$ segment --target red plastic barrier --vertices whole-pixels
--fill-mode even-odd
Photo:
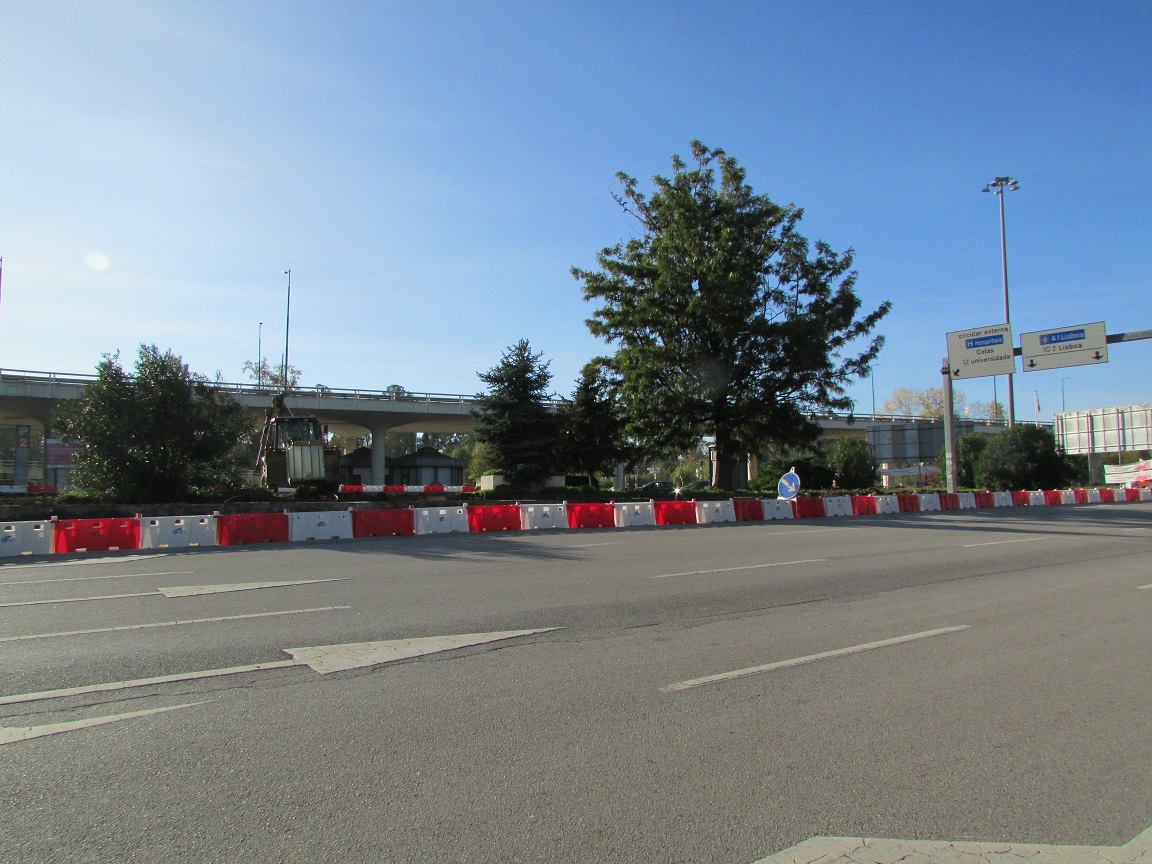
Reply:
[[[289,538],[289,518],[287,513],[259,513],[257,514],[222,514],[217,517],[217,540],[219,545],[240,545],[270,542],[287,542]]]
[[[467,507],[467,515],[469,532],[521,530],[521,511],[519,505],[481,505]]]
[[[415,534],[415,514],[412,509],[391,509],[367,510],[352,510],[352,519],[353,537],[398,536],[411,536]]]
[[[60,520],[55,523],[55,531],[54,552],[61,553],[86,551],[91,552],[139,548],[140,530],[139,518],[120,518],[118,519],[90,519]]]
[[[1043,494],[1046,505],[1059,505],[1063,503],[1063,499],[1060,490],[1044,490]]]
[[[853,515],[857,516],[864,515],[877,515],[877,505],[874,496],[851,496],[851,502]]]
[[[760,499],[752,498],[733,498],[732,500],[735,519],[737,522],[760,521],[764,518],[763,508]]]
[[[28,494],[55,494],[59,491],[57,485],[41,485],[29,484],[26,488]]]
[[[382,486],[385,493],[405,493],[405,486],[401,484],[398,485],[392,484]]]
[[[897,499],[900,513],[911,512],[919,512],[919,497],[914,494],[897,494]]]
[[[362,484],[344,484],[339,487],[339,492],[351,494],[363,494],[364,488]]]
[[[615,509],[612,503],[569,503],[566,505],[568,524],[570,528],[606,528],[615,527]]]
[[[1140,490],[1128,488],[1123,490],[1125,493],[1126,501],[1131,502],[1138,502],[1140,499]]]
[[[1075,503],[1078,504],[1085,504],[1089,503],[1088,493],[1087,490],[1081,489],[1073,490]]]
[[[939,493],[941,510],[959,510],[960,506],[958,494],[954,493],[945,493]]]
[[[463,485],[462,488],[462,492],[475,492],[480,488],[476,485]]]
[[[697,520],[695,503],[692,501],[679,500],[653,501],[656,525],[669,525],[696,524]]]
[[[1101,503],[1115,503],[1115,490],[1108,488],[1108,489],[1099,489]]]
[[[792,501],[795,518],[806,518],[825,517],[825,512],[824,503],[822,498],[797,498]]]
[[[1013,504],[1015,507],[1030,506],[1030,499],[1029,492],[1025,491],[1012,491],[1011,493]]]
[[[445,492],[445,486],[441,484],[429,484],[424,487],[424,493],[441,493]]]
[[[994,508],[994,500],[993,493],[986,491],[982,492],[973,492],[976,508]]]

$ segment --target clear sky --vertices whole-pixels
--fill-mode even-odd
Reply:
[[[697,138],[740,159],[756,192],[805,208],[802,232],[839,250],[854,248],[863,304],[893,301],[874,381],[878,406],[895,387],[938,387],[946,332],[1000,322],[1003,317],[998,199],[979,190],[993,177],[1011,174],[1022,186],[1006,199],[1012,315],[1015,333],[1104,320],[1110,333],[1152,328],[1152,4],[1145,2],[625,2],[451,2],[49,0],[5,4],[0,20],[0,367],[90,373],[102,354],[119,350],[129,362],[142,341],[180,353],[196,372],[238,381],[262,334],[264,354],[277,364],[283,350],[287,268],[292,270],[291,360],[307,385],[379,389],[395,383],[420,392],[474,393],[506,347],[524,337],[550,360],[556,392],[569,393],[581,365],[605,349],[583,325],[590,313],[568,268],[593,266],[597,250],[631,236],[633,228],[613,200],[618,169],[646,180]],[[1044,420],[1060,409],[1062,378],[1068,410],[1152,401],[1152,341],[1113,346],[1110,364],[1017,375],[1017,415],[1032,420],[1038,390]],[[970,402],[992,400],[992,378],[962,386]],[[850,389],[862,413],[873,406],[870,381]]]

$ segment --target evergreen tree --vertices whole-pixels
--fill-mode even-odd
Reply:
[[[477,396],[478,406],[471,412],[476,419],[474,434],[479,442],[487,446],[489,453],[498,462],[508,485],[531,488],[539,486],[553,472],[558,442],[558,421],[549,404],[549,386],[551,379],[548,362],[542,360],[542,354],[533,354],[527,340],[521,340],[506,350],[497,366],[477,375],[488,387],[488,391]]]
[[[588,475],[593,485],[598,485],[597,474],[612,474],[617,463],[628,462],[629,452],[624,437],[624,419],[618,408],[612,379],[608,369],[597,359],[584,367],[571,398],[563,402],[559,410],[560,439],[559,462],[565,471]]]
[[[853,406],[844,389],[852,378],[865,377],[884,340],[876,335],[854,354],[854,343],[869,336],[891,305],[886,302],[860,318],[851,251],[839,255],[821,241],[812,245],[796,230],[803,211],[752,193],[741,164],[723,152],[693,141],[694,168],[673,156],[673,177],[654,177],[655,190],[649,197],[640,192],[636,180],[620,172],[620,205],[638,220],[642,235],[598,253],[599,271],[572,270],[583,285],[584,299],[601,303],[587,323],[591,332],[617,347],[609,364],[619,377],[621,402],[628,420],[627,433],[650,453],[684,452],[705,435],[714,438],[718,456],[714,482],[733,483],[736,459],[773,443],[803,445],[816,439],[820,428],[807,417],[813,411],[848,410]]]
[[[59,407],[54,421],[67,439],[85,443],[87,449],[75,455],[69,483],[79,488],[118,499],[138,502],[175,501],[198,488],[233,485],[249,454],[247,450],[253,436],[253,418],[246,409],[202,376],[191,372],[181,359],[169,351],[161,354],[155,345],[140,345],[134,376],[124,372],[117,355],[106,356],[97,367],[97,379],[86,387],[82,397]]]
[[[876,481],[877,464],[866,438],[859,436],[840,437],[831,442],[826,449],[825,464],[833,473],[837,488],[861,488],[873,486]]]
[[[1054,489],[1064,485],[1070,478],[1071,467],[1058,449],[1052,432],[1037,426],[1021,424],[1006,430],[991,438],[978,460],[975,472],[975,485],[999,490]]]

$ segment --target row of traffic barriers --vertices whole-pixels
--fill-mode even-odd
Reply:
[[[987,508],[1152,501],[1152,488],[1136,489],[1082,489],[1029,491],[903,494],[798,498],[793,500],[738,498],[723,500],[656,500],[644,502],[580,502],[552,504],[492,504],[415,508],[358,509],[327,511],[152,517],[142,516],[99,519],[61,519],[0,523],[0,557],[118,550],[183,548],[451,533],[515,531],[556,528],[575,529],[714,524],[718,523],[963,510]]]

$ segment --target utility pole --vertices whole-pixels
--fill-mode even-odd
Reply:
[[[1002,262],[1004,315],[1005,323],[1010,325],[1010,313],[1006,243],[1005,216],[1005,191],[1017,191],[1019,187],[1018,183],[1014,178],[1003,176],[996,178],[983,188],[982,192],[992,192],[999,197],[1000,220],[1002,247]],[[1010,372],[1007,376],[1007,415],[1009,428],[1015,426],[1014,380]]]

